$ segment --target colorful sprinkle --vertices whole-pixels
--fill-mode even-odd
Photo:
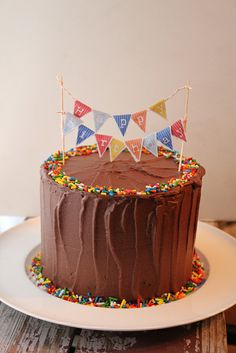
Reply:
[[[172,302],[185,297],[195,290],[205,282],[205,274],[203,265],[196,254],[194,254],[192,265],[192,275],[188,282],[176,293],[165,293],[159,297],[155,297],[147,299],[143,299],[139,297],[136,301],[126,301],[126,299],[121,299],[111,296],[107,298],[100,296],[93,297],[89,291],[86,296],[75,293],[66,288],[58,288],[54,286],[52,281],[48,278],[43,276],[43,266],[41,266],[41,255],[39,254],[32,259],[30,270],[31,278],[36,285],[56,297],[73,303],[98,307],[113,308],[113,309],[120,308],[126,309],[131,308],[138,308],[162,305],[163,304]]]
[[[80,191],[98,194],[105,196],[132,196],[137,195],[143,197],[149,195],[156,195],[154,193],[165,192],[179,186],[181,187],[193,177],[195,176],[200,165],[191,157],[183,159],[181,170],[181,178],[172,178],[166,183],[157,183],[153,185],[146,185],[145,190],[138,191],[134,189],[113,188],[110,186],[98,186],[86,185],[76,178],[67,176],[63,170],[62,155],[61,151],[57,151],[46,160],[43,167],[48,171],[48,175],[58,184],[67,187],[72,190],[78,189]],[[87,146],[77,147],[65,153],[65,160],[72,157],[89,155],[93,153],[97,153],[97,145],[89,145]],[[158,155],[167,158],[173,158],[176,163],[179,164],[179,153],[176,151],[171,151],[159,146]],[[143,153],[149,154],[148,150],[143,149]]]

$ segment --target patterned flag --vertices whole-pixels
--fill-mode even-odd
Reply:
[[[67,112],[65,117],[64,128],[64,134],[67,134],[71,132],[77,127],[83,123],[82,120],[79,119],[72,114],[68,112]]]
[[[112,136],[97,134],[95,134],[96,139],[97,141],[98,151],[100,158],[102,157],[106,150],[112,138]]]
[[[161,143],[169,148],[169,149],[173,150],[172,139],[171,135],[171,131],[170,127],[168,127],[156,133],[156,137]]]
[[[149,107],[149,109],[153,111],[161,116],[165,119],[167,119],[167,115],[166,110],[165,100],[162,100],[158,102]]]
[[[157,144],[156,133],[152,133],[144,138],[143,143],[143,147],[144,147],[150,152],[157,157],[158,157],[158,148]]]
[[[88,106],[81,102],[77,100],[76,100],[74,104],[74,115],[78,117],[79,118],[80,118],[91,111],[92,109]]]
[[[95,131],[97,132],[104,124],[106,121],[110,116],[108,114],[98,111],[93,110],[95,111],[93,111],[94,117]]]
[[[110,148],[110,161],[116,160],[114,159],[123,151],[126,146],[123,141],[116,139],[112,138],[109,148]]]
[[[131,115],[132,114],[126,114],[124,115],[115,115],[113,116],[123,136],[125,135],[126,131],[130,121]]]
[[[171,132],[173,136],[175,136],[180,139],[185,141],[186,143],[186,137],[182,121],[180,120],[177,121],[171,125]]]
[[[131,116],[134,122],[145,132],[146,130],[146,120],[147,110],[146,110],[132,114],[132,116]]]
[[[78,145],[79,144],[95,133],[95,132],[84,125],[82,125],[84,124],[80,125],[78,129],[77,140],[76,144]]]
[[[142,149],[142,138],[136,138],[138,139],[134,139],[125,141],[127,147],[133,157],[136,162],[140,161]]]

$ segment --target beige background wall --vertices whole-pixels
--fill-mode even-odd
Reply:
[[[39,165],[50,153],[60,147],[59,119],[56,113],[59,109],[58,90],[55,79],[56,73],[63,73],[66,85],[77,97],[98,109],[110,113],[127,113],[146,108],[157,100],[167,96],[190,79],[193,88],[190,99],[190,119],[188,129],[188,144],[184,150],[187,155],[191,154],[207,168],[207,174],[204,180],[204,188],[201,209],[201,218],[236,219],[235,156],[236,112],[236,47],[235,43],[236,27],[236,4],[234,0],[197,1],[119,0],[15,1],[0,0],[0,80],[1,124],[0,152],[1,162],[0,193],[0,214],[34,215],[39,213]],[[170,122],[183,114],[184,94],[180,95],[169,104]],[[66,103],[67,110],[72,110],[72,101],[67,98]],[[161,126],[160,119],[154,122],[153,128]],[[70,137],[67,141],[67,147],[74,145]]]

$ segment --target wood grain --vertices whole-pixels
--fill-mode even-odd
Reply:
[[[202,352],[200,353],[221,353],[228,352],[227,347],[226,328],[225,317],[223,313],[222,313],[201,322],[201,336]]]
[[[63,326],[50,323],[30,317],[14,310],[0,302],[0,353],[23,353],[30,352],[39,353],[108,353],[121,351],[128,353],[142,352],[149,353],[227,353],[226,334],[226,329],[224,316],[223,312],[209,319],[193,324],[168,329],[136,332],[122,332],[83,330]]]
[[[59,325],[49,323],[45,321],[39,320],[26,315],[12,309],[1,302],[0,307],[0,353],[42,353],[50,353],[54,352],[61,353],[67,353],[71,344],[72,338],[73,340],[75,330],[74,328],[66,327]]]
[[[168,329],[160,330],[137,332],[108,332],[100,331],[82,330],[77,337],[77,344],[75,353],[86,353],[90,352],[97,353],[109,353],[121,351],[125,351],[127,353],[136,353],[134,352],[144,353],[227,353],[226,333],[224,316],[222,313],[207,320],[192,324]]]

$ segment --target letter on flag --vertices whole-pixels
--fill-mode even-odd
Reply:
[[[83,123],[82,120],[79,119],[69,112],[67,112],[66,115],[64,125],[64,130],[63,128],[64,134],[67,134],[71,132],[77,127]]]
[[[132,156],[136,162],[140,161],[142,149],[142,138],[136,138],[138,139],[133,139],[125,141],[126,145]]]
[[[156,137],[156,133],[153,133],[147,136],[143,139],[143,147],[144,147],[155,156],[158,157],[157,141]]]
[[[167,119],[167,115],[166,110],[165,100],[162,100],[158,102],[149,107],[149,109],[163,117],[165,119]]]
[[[186,143],[186,137],[182,121],[180,120],[177,121],[171,125],[171,132],[173,136],[175,136],[180,139],[185,141]]]
[[[110,161],[116,160],[114,159],[123,151],[126,146],[123,141],[116,139],[112,138],[109,148],[110,148]]]
[[[173,150],[173,146],[172,142],[171,131],[170,127],[168,127],[156,133],[156,137],[162,144],[166,146],[170,149]]]
[[[126,114],[124,115],[115,115],[113,116],[123,136],[125,135],[127,128],[128,127],[131,116],[131,114]]]
[[[91,111],[92,109],[88,106],[81,102],[77,100],[76,100],[74,104],[74,115],[78,117],[79,118],[80,118]]]
[[[97,132],[104,124],[109,117],[110,119],[110,116],[108,114],[98,111],[93,110],[94,117],[95,131]]]
[[[78,129],[77,140],[76,145],[77,143],[77,145],[81,143],[95,133],[95,132],[84,125],[82,125],[84,124],[80,125]]]
[[[131,116],[134,122],[145,132],[146,130],[146,120],[147,110],[146,110],[132,114],[132,116]]]
[[[112,136],[97,134],[95,134],[95,135],[97,141],[98,151],[100,158],[103,156],[112,138]]]

